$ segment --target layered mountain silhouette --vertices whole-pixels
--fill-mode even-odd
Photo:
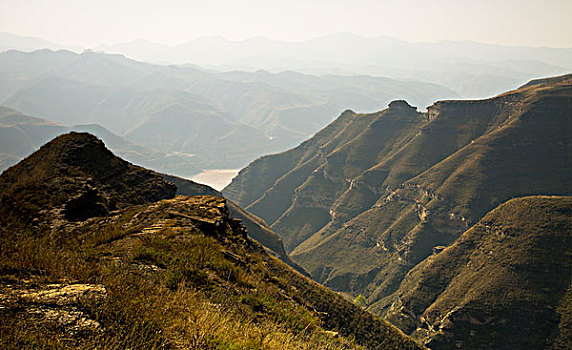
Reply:
[[[169,154],[138,145],[123,138],[96,124],[67,126],[45,119],[29,116],[9,108],[0,106],[0,171],[4,170],[35,151],[42,145],[57,136],[71,131],[88,132],[96,135],[104,141],[109,148],[122,157],[131,162],[151,169],[158,170],[181,176],[189,177],[201,171],[192,158],[181,154]]]
[[[397,79],[411,79],[433,82],[446,86],[465,98],[482,98],[491,96],[523,83],[533,76],[548,76],[566,73],[572,69],[572,50],[566,48],[522,47],[496,45],[467,41],[446,41],[426,43],[414,43],[386,36],[368,38],[349,33],[339,33],[297,42],[282,42],[259,37],[234,42],[218,36],[200,38],[193,41],[172,46],[162,45],[143,40],[99,47],[107,52],[121,53],[133,58],[156,62],[193,63],[226,70],[237,70],[264,69],[273,71],[288,69],[316,74],[329,74],[337,72],[347,75],[365,74],[391,77]]]
[[[422,114],[404,101],[393,101],[386,110],[372,114],[358,114],[348,110],[327,127],[296,148],[286,152],[260,158],[241,171],[223,193],[254,214],[259,216],[283,237],[286,249],[318,281],[335,290],[353,296],[364,294],[369,309],[381,315],[394,313],[409,285],[423,281],[408,279],[435,254],[440,258],[442,250],[458,241],[462,234],[494,208],[511,198],[530,195],[571,195],[572,188],[572,75],[536,80],[518,89],[490,99],[469,101],[439,101]],[[422,313],[430,308],[439,292],[418,291],[427,298],[425,306],[415,305],[410,317],[401,325],[407,332],[423,323],[429,334],[439,333],[440,323]],[[556,308],[568,287],[565,275],[571,271],[564,266],[555,276],[561,277],[555,292],[558,298],[539,298],[542,307]],[[451,332],[457,335],[439,340],[445,347],[465,339],[466,324]],[[554,328],[548,327],[528,344],[546,341],[552,345]],[[456,306],[462,307],[456,298],[447,301],[448,310],[440,309],[442,318]],[[538,316],[547,322],[557,322],[558,316]],[[503,348],[512,346],[499,340],[489,340]],[[530,325],[535,316],[524,316],[523,324]],[[496,323],[485,323],[486,332],[492,332]],[[487,293],[477,285],[470,293]],[[473,255],[474,245],[462,254]],[[529,271],[516,271],[525,279]],[[533,244],[524,237],[520,244]],[[559,224],[546,230],[559,230]],[[537,254],[523,249],[523,254]],[[524,302],[515,296],[514,303]],[[523,259],[537,259],[526,255]]]
[[[231,41],[219,36],[204,37],[188,42],[170,46],[139,39],[131,42],[100,46],[95,49],[107,52],[122,54],[134,59],[152,62],[175,64],[193,64],[222,71],[251,71],[262,69],[274,72],[289,70],[311,74],[368,75],[389,77],[393,79],[433,82],[452,89],[463,98],[482,98],[489,97],[523,83],[534,76],[547,76],[563,74],[572,69],[572,50],[565,48],[507,46],[465,41],[450,41],[414,43],[386,36],[368,38],[349,33],[338,33],[298,42],[282,42],[259,37],[238,41]],[[80,53],[81,48],[71,48],[33,38],[20,37],[6,33],[0,33],[0,51],[12,49],[26,51],[45,49],[66,49]],[[420,104],[407,98],[410,103],[424,107],[429,104]],[[356,108],[347,104],[345,108]]]
[[[34,37],[28,36],[17,35],[12,33],[0,32],[0,50],[3,51],[12,49],[15,50],[29,51],[33,51],[41,49],[48,49],[57,50],[66,49],[74,51],[83,49],[80,47],[76,47],[63,45],[59,44],[46,40]]]
[[[198,169],[233,169],[242,167],[263,154],[280,151],[294,146],[331,122],[333,116],[347,107],[368,112],[400,96],[424,107],[439,98],[453,98],[458,95],[443,86],[427,83],[366,76],[313,76],[287,71],[279,73],[258,72],[213,72],[191,66],[163,66],[134,61],[123,56],[91,52],[76,54],[71,52],[43,50],[29,53],[13,51],[0,53],[0,103],[23,113],[67,125],[97,124],[133,143],[171,155],[187,156]],[[168,168],[158,169],[169,173]]]
[[[272,257],[257,243],[248,238],[246,229],[229,213],[240,212],[240,208],[229,209],[224,198],[210,195],[218,193],[208,187],[162,175],[131,164],[113,155],[100,140],[87,133],[70,133],[58,137],[0,175],[0,201],[2,252],[0,264],[2,306],[0,319],[1,343],[6,348],[36,347],[49,348],[73,347],[188,348],[219,348],[223,347],[285,349],[355,348],[416,349],[422,348],[392,326],[294,271],[279,260]],[[177,190],[200,196],[176,196]],[[254,217],[243,213],[244,222]]]

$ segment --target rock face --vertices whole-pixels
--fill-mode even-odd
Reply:
[[[64,329],[66,333],[74,335],[80,332],[97,332],[101,326],[99,322],[82,310],[82,304],[103,302],[107,297],[107,292],[104,286],[100,285],[80,284],[57,284],[33,283],[27,282],[14,284],[4,284],[0,290],[0,301],[2,305],[0,313],[4,317],[13,318],[35,323],[37,327],[59,327]]]
[[[337,120],[295,149],[259,159],[244,169],[222,193],[266,221],[271,228],[282,235],[287,250],[316,280],[337,291],[365,296],[370,310],[383,315],[396,300],[396,292],[407,273],[419,263],[453,243],[472,225],[497,206],[513,197],[536,194],[567,195],[572,193],[572,75],[535,82],[491,99],[475,101],[441,101],[428,108],[428,113],[418,113],[401,101],[393,102],[386,111],[365,115],[346,111]]]
[[[142,231],[146,233],[155,233],[164,231],[171,228],[176,230],[180,228],[196,228],[208,235],[220,239],[226,239],[230,238],[243,242],[247,241],[246,229],[240,224],[242,220],[236,219],[231,217],[225,199],[221,197],[207,196],[177,196],[171,199],[164,200],[154,205],[151,205],[147,210],[152,211],[157,210],[162,207],[169,207],[166,211],[166,218],[154,223],[151,227],[146,227]]]
[[[64,216],[69,220],[76,221],[82,221],[95,216],[105,216],[108,212],[108,204],[106,199],[101,195],[97,189],[87,186],[81,193],[67,201],[64,208]]]

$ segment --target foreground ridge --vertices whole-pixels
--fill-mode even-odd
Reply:
[[[0,260],[0,343],[3,348],[111,348],[252,349],[421,349],[419,345],[391,325],[298,273],[249,238],[240,220],[232,218],[225,199],[217,196],[175,196],[176,187],[162,176],[116,159],[95,137],[85,134],[68,134],[58,138],[0,176],[0,239],[3,245]]]

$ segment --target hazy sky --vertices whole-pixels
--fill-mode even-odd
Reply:
[[[281,40],[294,41],[340,32],[351,32],[369,37],[380,35],[388,35],[411,41],[467,40],[514,45],[572,47],[572,0],[234,0],[88,0],[0,0],[0,30],[16,34],[34,36],[64,44],[90,46],[106,43],[114,43],[143,38],[167,44],[174,44],[209,35],[220,35],[234,40],[260,36]]]

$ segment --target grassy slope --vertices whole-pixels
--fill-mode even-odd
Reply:
[[[155,202],[162,195],[171,198],[175,191],[158,174],[133,166],[116,158],[94,137],[84,134],[67,134],[50,144],[0,176],[2,225],[0,231],[2,246],[0,273],[3,306],[0,324],[1,343],[4,348],[142,348],[265,349],[344,349],[351,348],[414,349],[419,347],[395,328],[334,293],[302,276],[249,240],[242,226],[229,217],[224,199],[210,196],[173,198]],[[80,283],[104,287],[107,295],[104,299],[80,300],[64,306],[6,298],[18,290],[35,291],[53,287],[55,283],[74,286]],[[62,208],[84,190],[87,183],[101,195],[98,205],[113,203],[123,209],[107,212],[107,216],[96,215],[87,220],[68,221]],[[48,315],[62,315],[72,309],[100,326],[80,330],[67,326],[61,318]]]
[[[244,225],[248,232],[249,237],[260,243],[270,251],[274,255],[301,273],[307,276],[307,272],[291,259],[285,250],[282,242],[282,238],[269,227],[263,220],[252,214],[230,200],[228,206],[232,217],[242,220],[242,224]],[[173,183],[177,186],[177,194],[186,196],[205,195],[210,195],[219,197],[223,197],[221,193],[205,185],[199,184],[192,181],[168,175],[163,175],[166,180]]]
[[[234,222],[224,215],[224,199],[208,197],[180,197],[151,204],[127,208],[108,217],[98,218],[59,230],[48,236],[38,237],[36,233],[2,231],[5,252],[2,257],[3,289],[25,284],[24,279],[31,280],[37,285],[67,282],[105,285],[109,297],[101,304],[82,304],[85,314],[101,323],[101,329],[69,339],[56,328],[35,329],[35,320],[18,315],[19,304],[9,305],[5,314],[14,313],[19,322],[17,327],[5,317],[0,328],[4,346],[18,348],[51,345],[90,348],[98,344],[104,348],[136,347],[140,348],[267,349],[336,349],[359,348],[358,343],[371,348],[396,349],[415,349],[419,347],[393,327],[297,273],[278,260],[268,255],[260,246],[250,243]],[[198,226],[196,221],[188,219],[184,216],[223,217],[220,226]],[[344,338],[333,335],[324,330],[340,332]]]
[[[514,199],[493,210],[466,232],[451,246],[440,253],[432,255],[409,273],[399,288],[397,301],[389,309],[388,318],[409,332],[425,338],[433,349],[447,349],[460,342],[464,348],[478,348],[513,349],[518,348],[541,349],[558,339],[562,344],[571,340],[569,331],[570,307],[569,293],[572,273],[571,249],[572,237],[572,197],[547,197],[540,196]]]

